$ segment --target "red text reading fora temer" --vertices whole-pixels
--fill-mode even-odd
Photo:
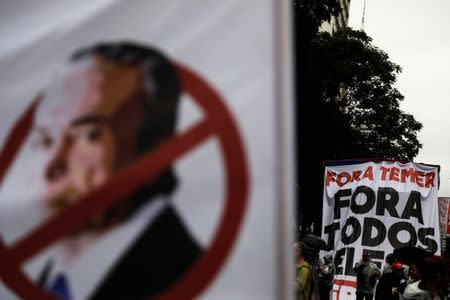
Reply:
[[[424,172],[416,170],[413,168],[407,168],[387,167],[381,166],[379,174],[381,180],[386,181],[400,182],[404,183],[408,181],[416,184],[420,187],[430,188],[435,186],[435,180],[436,172]],[[370,180],[374,180],[373,166],[369,166],[366,170],[355,170],[350,173],[348,172],[342,172],[338,173],[328,170],[326,174],[326,186],[328,186],[334,181],[340,188],[350,182],[356,182],[365,179]]]

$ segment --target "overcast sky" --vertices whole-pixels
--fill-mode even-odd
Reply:
[[[406,97],[401,105],[402,109],[424,125],[418,137],[423,146],[414,161],[441,165],[439,196],[450,196],[450,51],[450,20],[448,16],[450,9],[450,0],[421,1],[417,0],[366,0],[364,23],[364,31],[373,38],[373,44],[387,52],[391,60],[401,66],[403,70],[398,77],[396,87]],[[351,0],[349,26],[355,29],[361,29],[364,0]]]

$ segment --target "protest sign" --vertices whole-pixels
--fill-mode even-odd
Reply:
[[[440,230],[442,234],[449,234],[450,232],[450,221],[449,217],[450,203],[450,198],[446,197],[438,197],[439,210]]]
[[[1,38],[5,42],[0,49],[0,65],[4,71],[0,76],[2,101],[0,139],[2,150],[0,154],[0,299],[53,299],[57,296],[67,299],[185,299],[192,298],[217,299],[255,298],[262,299],[289,299],[292,295],[292,242],[294,235],[293,121],[291,27],[288,1],[161,1],[98,1],[63,3],[43,0],[38,3],[11,4],[3,11]]]
[[[409,245],[422,247],[434,253],[440,254],[439,222],[437,194],[439,183],[439,166],[416,163],[404,163],[392,161],[338,161],[327,163],[325,167],[322,230],[323,237],[333,251],[337,269],[333,294],[334,299],[354,299],[356,283],[353,267],[361,258],[363,250],[368,250],[372,256],[372,260],[380,268],[384,265],[385,257],[395,249]]]

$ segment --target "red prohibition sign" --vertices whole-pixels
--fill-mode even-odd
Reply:
[[[10,246],[6,246],[0,237],[0,278],[9,288],[24,299],[57,300],[54,296],[34,284],[22,270],[22,264],[48,246],[79,228],[93,216],[103,211],[110,205],[123,199],[140,186],[155,177],[167,167],[212,136],[218,137],[224,165],[225,185],[225,205],[212,243],[192,266],[183,278],[157,297],[159,299],[189,299],[198,295],[211,281],[218,272],[228,256],[237,237],[247,206],[249,187],[249,177],[244,149],[237,127],[231,115],[218,93],[196,74],[181,64],[177,64],[177,72],[182,82],[183,90],[202,108],[204,116],[202,120],[184,132],[165,142],[130,166],[125,168],[104,185],[94,190],[67,209],[40,226],[27,236]],[[34,102],[23,115],[11,132],[0,155],[0,184],[3,180],[4,176],[32,125],[37,102]],[[106,192],[114,187],[114,195]]]

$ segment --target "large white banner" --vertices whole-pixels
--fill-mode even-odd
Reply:
[[[292,297],[293,272],[291,247],[294,236],[293,112],[290,1],[212,1],[196,0],[116,1],[112,0],[62,1],[13,1],[1,5],[0,20],[0,125],[0,299],[193,299],[288,299]]]
[[[353,269],[354,265],[361,259],[363,250],[369,250],[373,260],[380,268],[384,265],[386,255],[392,253],[394,249],[409,245],[418,246],[429,250],[440,255],[439,221],[437,196],[439,181],[439,166],[416,163],[404,163],[387,161],[349,162],[328,162],[325,169],[322,229],[322,235],[334,253],[334,259],[337,269],[333,291],[333,298],[346,299],[355,299],[356,278]]]

